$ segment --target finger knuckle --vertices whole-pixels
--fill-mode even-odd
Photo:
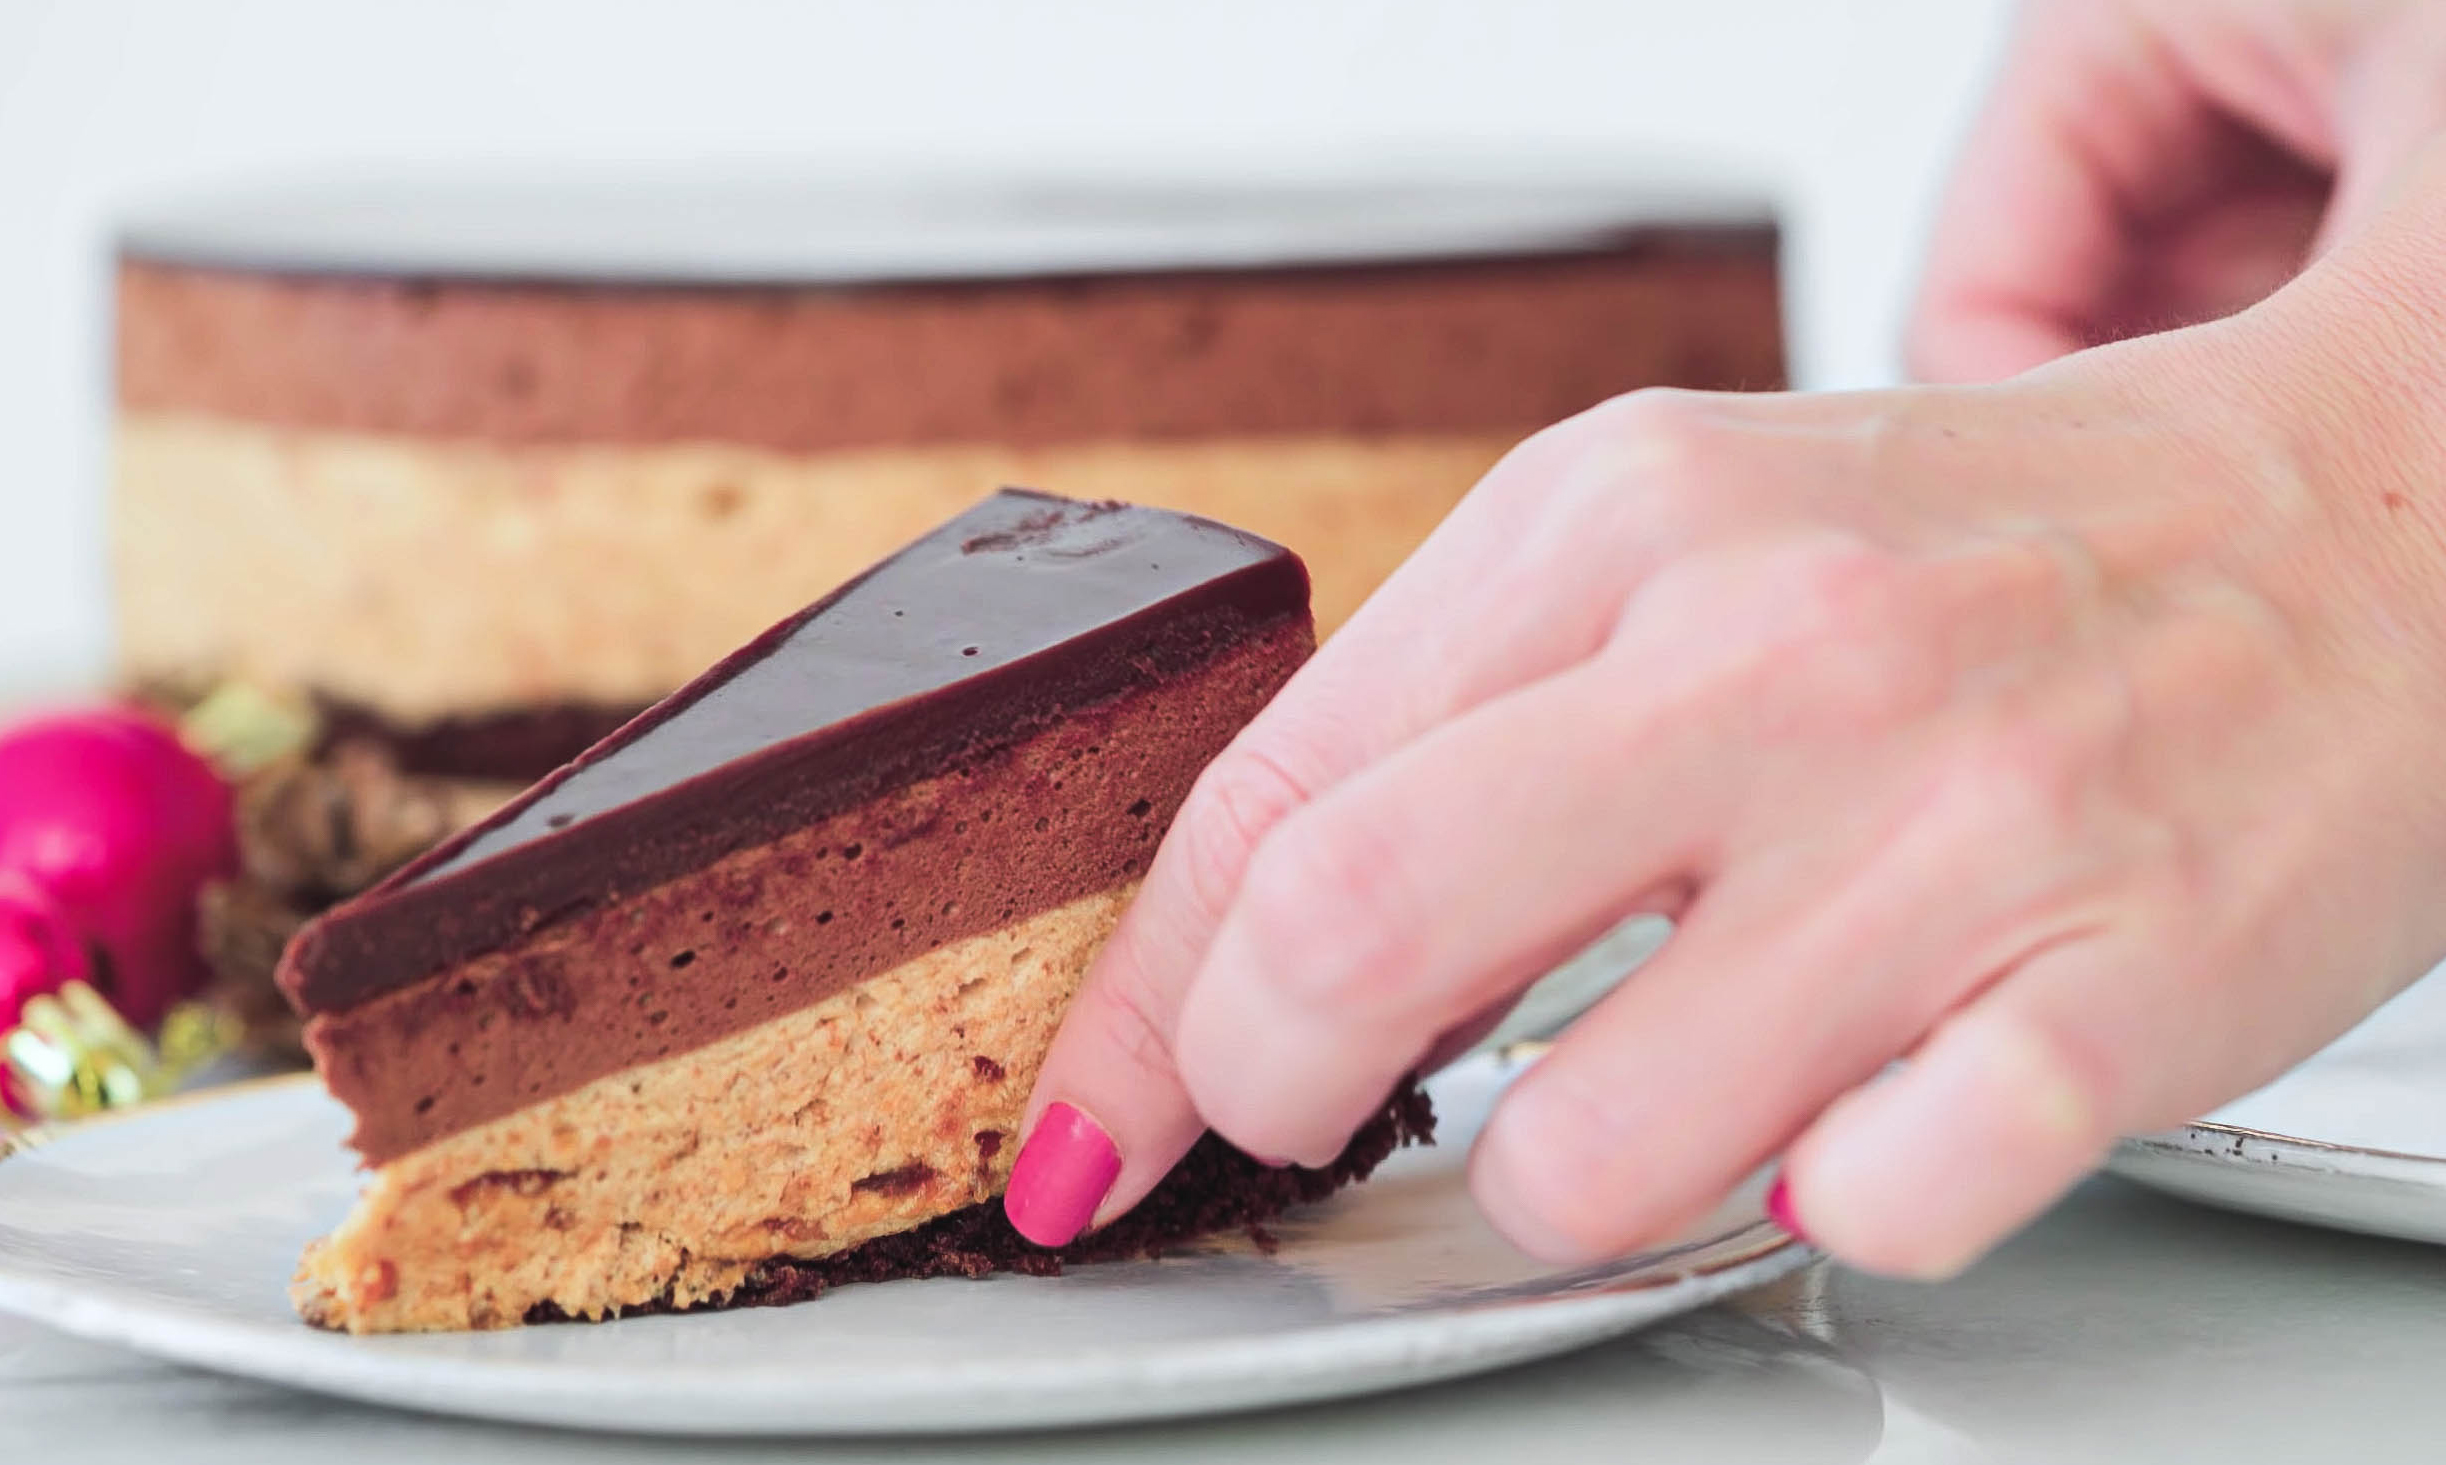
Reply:
[[[1974,838],[1996,847],[2031,852],[2060,846],[2073,839],[2083,822],[2090,766],[2086,748],[2063,730],[2028,717],[1999,717],[1966,739],[1954,756],[1944,793]]]
[[[1753,592],[1764,602],[1756,614],[1743,694],[1757,694],[1761,706],[1782,712],[1815,739],[1883,732],[1924,714],[1945,699],[1949,682],[1940,622],[1910,565],[1893,553],[1859,542],[1840,541],[1775,558]]]
[[[1134,962],[1107,968],[1107,978],[1089,985],[1078,998],[1088,1030],[1096,1034],[1104,1052],[1137,1072],[1153,1075],[1171,1074],[1177,1066],[1168,1004],[1155,989],[1146,969]]]
[[[1780,556],[1775,567],[1779,603],[1784,612],[1784,631],[1794,643],[1813,651],[1824,647],[1888,640],[1909,629],[1913,600],[1910,570],[1899,555],[1852,535],[1832,534]]]
[[[2084,1021],[2069,1012],[2008,1006],[1996,1011],[1977,1009],[1955,1021],[1987,1027],[1984,1045],[1988,1053],[2002,1055],[2011,1093],[2024,1114],[2023,1124],[2086,1145],[2111,1139],[2117,1115],[2142,1078],[2098,1021]]]
[[[1232,902],[1260,844],[1283,819],[1312,796],[1313,784],[1294,773],[1295,758],[1264,743],[1251,740],[1228,750],[1197,781],[1172,826],[1191,899],[1208,921],[1219,919]]]
[[[1347,817],[1327,816],[1289,821],[1259,849],[1249,866],[1237,914],[1249,936],[1268,957],[1268,976],[1281,990],[1312,1006],[1381,1008],[1399,992],[1416,926],[1396,856],[1368,826]]]
[[[1648,387],[1618,394],[1595,405],[1569,421],[1584,424],[1607,440],[1651,444],[1670,450],[1696,441],[1706,423],[1707,393],[1672,387]]]
[[[1613,1182],[1628,1154],[1635,1153],[1639,1139],[1609,1097],[1559,1073],[1548,1072],[1523,1081],[1506,1100],[1502,1133],[1511,1148],[1502,1172],[1515,1191],[1507,1203],[1528,1215],[1539,1227],[1587,1256],[1613,1253],[1644,1228],[1639,1198],[1620,1194]]]
[[[1725,430],[1706,409],[1706,394],[1663,388],[1651,388],[1616,397],[1551,430],[1558,434],[1549,451],[1546,491],[1570,502],[1580,523],[1598,526],[1618,519],[1637,523],[1646,537],[1670,544],[1701,539],[1740,494],[1739,478],[1728,471],[1731,443]]]
[[[1731,445],[1723,428],[1707,410],[1704,394],[1654,387],[1614,399],[1599,410],[1607,430],[1599,460],[1609,476],[1627,486],[1638,502],[1652,510],[1694,512],[1734,491],[1725,471]]]

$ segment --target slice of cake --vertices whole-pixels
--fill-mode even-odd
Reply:
[[[353,1215],[307,1253],[293,1294],[308,1321],[359,1332],[508,1326],[526,1320],[793,1299],[840,1280],[1057,1265],[1057,1254],[1031,1252],[998,1215],[1024,1103],[1055,1027],[1194,778],[1312,650],[1306,570],[1288,550],[1211,522],[1162,511],[1007,491],[971,509],[731,656],[500,811],[309,926],[288,949],[280,972],[326,1084],[358,1119],[352,1142],[374,1173]],[[1393,1106],[1329,1172],[1269,1171],[1210,1140],[1121,1231],[1088,1239],[1080,1257],[1148,1247],[1190,1231],[1254,1221],[1366,1169],[1426,1122],[1414,1099]]]

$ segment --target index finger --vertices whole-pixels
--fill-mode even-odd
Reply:
[[[1630,520],[1638,511],[1626,486],[1655,475],[1639,459],[1658,439],[1636,432],[1610,435],[1592,449],[1587,429],[1549,431],[1515,449],[1200,777],[1160,847],[1140,893],[1090,970],[1039,1075],[1005,1206],[1016,1226],[1033,1240],[1054,1246],[1127,1210],[1162,1178],[1205,1128],[1179,1079],[1170,1045],[1180,1005],[1260,843],[1285,817],[1349,776],[1459,713],[1586,657],[1601,645],[1637,577],[1618,555],[1572,552],[1600,529],[1588,515],[1534,514],[1531,502],[1578,493]],[[1632,417],[1649,410],[1623,399],[1597,412]]]

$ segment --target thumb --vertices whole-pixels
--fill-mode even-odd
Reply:
[[[2339,162],[2335,192],[2316,243],[2319,255],[2354,235],[2388,204],[2406,168],[2426,143],[2446,134],[2446,6],[2426,3],[2406,6],[2364,46],[2340,78],[2334,113]]]

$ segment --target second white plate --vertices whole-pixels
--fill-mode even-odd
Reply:
[[[2170,1194],[2221,1208],[2357,1232],[2446,1244],[2446,968],[2417,982],[2336,1042],[2272,1083],[2177,1131],[2126,1140],[2109,1160],[2110,1171]]]
[[[2169,1194],[2219,1208],[2355,1232],[2446,1244],[2446,1159],[2363,1149],[2212,1123],[2125,1141],[2108,1162],[2110,1171]]]

